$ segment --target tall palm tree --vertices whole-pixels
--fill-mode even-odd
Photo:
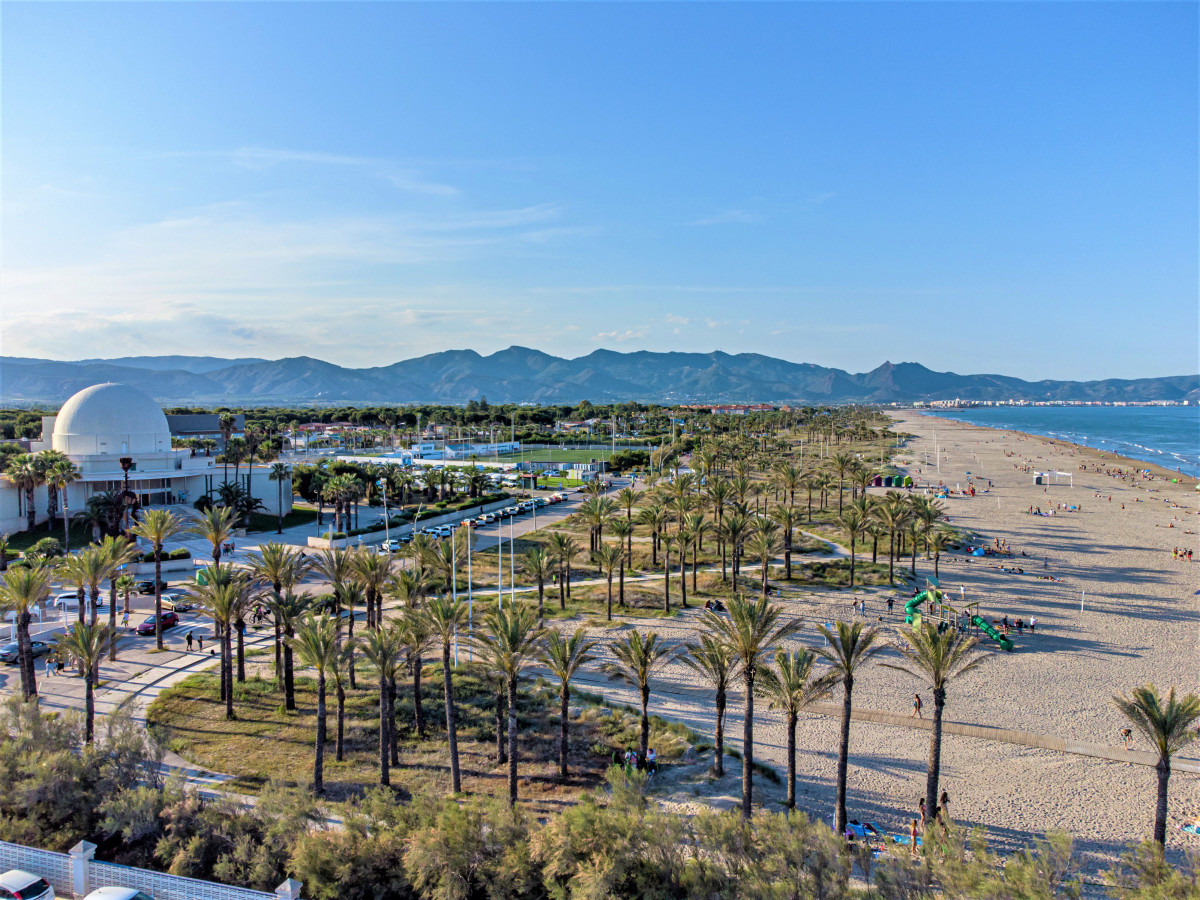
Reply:
[[[260,545],[258,552],[248,555],[247,563],[256,583],[271,590],[275,601],[280,600],[284,595],[293,593],[313,564],[312,560],[303,556],[301,549],[273,542]],[[347,550],[332,550],[323,552],[317,559],[317,564],[322,566],[321,572],[333,582],[335,588],[348,573]],[[274,614],[274,649],[276,690],[283,690],[283,630],[281,620]],[[331,556],[339,561],[341,578],[333,576],[334,570],[329,568]]]
[[[84,671],[85,687],[85,743],[89,745],[93,743],[95,711],[94,693],[99,665],[105,654],[110,635],[108,626],[103,623],[90,623],[76,622],[69,631],[59,638],[59,647],[77,659]]]
[[[826,646],[817,649],[816,654],[831,664],[832,685],[840,684],[843,689],[843,701],[836,788],[836,810],[835,833],[844,834],[847,820],[846,801],[849,745],[853,690],[857,676],[869,661],[884,649],[879,642],[879,629],[866,627],[862,622],[849,623],[837,621],[833,630],[822,624],[817,629],[825,640]]]
[[[886,667],[903,672],[929,685],[933,693],[934,707],[927,772],[926,797],[926,809],[933,810],[937,806],[944,710],[948,684],[982,665],[989,657],[977,648],[977,637],[961,634],[953,627],[939,633],[935,622],[923,621],[920,627],[902,630],[903,640],[893,647],[907,662],[902,664],[880,663]]]
[[[277,533],[282,535],[283,509],[283,487],[285,482],[290,482],[291,474],[291,469],[286,463],[277,462],[272,465],[269,474],[269,480],[277,483],[278,496],[277,515]]]
[[[457,740],[456,719],[451,672],[451,644],[459,627],[466,624],[468,612],[466,604],[445,596],[432,598],[428,604],[428,614],[432,635],[441,643],[447,737],[450,755],[452,792],[456,794],[461,791],[461,774]]]
[[[631,542],[633,519],[633,510],[638,504],[644,493],[629,486],[619,490],[616,499],[618,505],[626,511],[625,522],[630,526],[630,530],[624,534],[627,544],[627,552],[631,557]]]
[[[45,481],[49,488],[57,494],[61,492],[63,507],[63,522],[64,552],[70,552],[70,522],[68,513],[67,492],[68,486],[78,480],[82,474],[80,468],[63,455],[46,468],[44,474]]]
[[[309,596],[292,593],[285,593],[281,596],[271,595],[268,600],[268,605],[274,616],[280,625],[283,639],[283,685],[286,711],[296,711],[294,679],[294,653],[287,640],[295,636],[295,628],[300,619],[311,608],[312,600]]]
[[[799,631],[802,623],[797,619],[784,619],[782,607],[768,603],[764,596],[752,603],[735,594],[728,603],[728,616],[721,616],[712,611],[705,611],[702,620],[707,630],[717,642],[722,643],[738,661],[745,689],[745,709],[743,725],[743,761],[742,810],[743,819],[750,819],[753,795],[754,701],[758,671],[764,657],[778,647],[782,641]]]
[[[98,617],[98,610],[101,583],[109,577],[111,571],[109,561],[100,544],[92,544],[77,553],[74,558],[75,564],[82,568],[87,589],[90,609],[89,621],[94,625]],[[83,605],[81,603],[79,613],[79,622],[84,620]]]
[[[335,759],[340,763],[344,758],[345,704],[349,670],[352,663],[354,647],[357,641],[353,638],[347,638],[342,644],[335,657],[334,662],[329,671],[334,680],[336,703]]]
[[[220,663],[222,695],[225,705],[225,718],[232,721],[235,717],[233,703],[233,659],[231,635],[238,610],[244,601],[248,579],[233,571],[231,566],[214,565],[204,569],[205,584],[197,583],[189,588],[189,592],[198,602],[201,608],[212,618],[220,640],[221,654]]]
[[[846,475],[852,471],[856,463],[856,458],[848,452],[839,452],[831,455],[826,461],[832,473],[837,479],[838,501],[838,516],[842,516],[843,508],[843,494]]]
[[[43,481],[43,470],[34,454],[22,453],[10,458],[3,474],[19,491],[23,492],[27,527],[26,531],[33,532],[36,523],[35,490]]]
[[[399,622],[400,636],[407,651],[408,665],[411,671],[414,709],[414,730],[419,740],[424,740],[426,732],[422,694],[422,678],[425,652],[430,648],[432,637],[432,628],[425,611],[407,604],[402,610]]]
[[[130,599],[137,586],[137,580],[133,575],[125,574],[118,577],[114,583],[116,589],[123,600],[123,611],[130,611]]]
[[[677,542],[677,536],[672,534],[663,534],[660,538],[660,545],[663,551],[664,598],[664,612],[670,613],[670,589],[671,559],[671,552]]]
[[[611,679],[623,681],[638,691],[641,707],[641,726],[639,759],[645,760],[648,749],[649,731],[648,705],[651,689],[651,680],[657,670],[671,662],[680,653],[680,648],[666,642],[653,630],[643,636],[641,632],[634,630],[624,639],[611,644],[611,650],[616,661],[603,663],[600,668]]]
[[[790,581],[792,576],[792,559],[794,530],[800,525],[800,515],[791,505],[785,506],[781,505],[774,508],[770,513],[772,520],[779,524],[783,533],[783,546],[785,570],[785,579]]]
[[[934,573],[935,579],[940,578],[939,568],[940,556],[942,552],[950,548],[953,544],[955,539],[953,533],[944,528],[936,528],[930,536],[928,540],[928,547],[933,551]]]
[[[232,536],[235,523],[235,513],[231,508],[211,506],[200,513],[187,529],[188,532],[202,538],[212,547],[213,564],[220,564],[221,548]]]
[[[1114,704],[1130,722],[1149,742],[1159,757],[1156,764],[1157,780],[1157,797],[1153,838],[1160,846],[1164,844],[1168,806],[1168,787],[1171,771],[1171,757],[1198,738],[1200,734],[1193,726],[1200,718],[1200,697],[1190,693],[1177,700],[1175,688],[1171,687],[1165,700],[1152,683],[1134,689],[1129,697],[1117,695],[1113,697]]]
[[[366,597],[366,616],[368,628],[379,628],[382,624],[382,607],[381,596],[391,574],[391,566],[393,559],[390,553],[373,553],[365,549],[352,551],[351,562],[351,577],[362,586]],[[450,542],[443,542],[448,547]]]
[[[618,547],[631,547],[631,536],[633,532],[633,527],[627,520],[617,519],[610,526],[610,531],[618,540]],[[631,552],[623,549],[618,566],[618,602],[623,609],[625,605],[625,594],[624,590],[625,572],[626,567],[631,565]]]
[[[32,619],[32,611],[49,599],[53,569],[48,566],[37,565],[29,567],[16,567],[6,570],[0,583],[0,609],[13,614],[17,633],[18,659],[23,697],[27,701],[37,696],[36,677],[29,626]]]
[[[570,685],[577,672],[586,664],[597,659],[593,652],[598,642],[589,638],[586,628],[579,626],[569,637],[554,629],[548,631],[540,660],[560,683],[560,715],[559,760],[560,776],[566,778],[568,774]]]
[[[105,537],[98,550],[105,560],[110,587],[109,594],[109,631],[110,640],[108,655],[110,661],[117,661],[117,624],[116,615],[117,597],[120,579],[116,575],[129,564],[137,561],[141,555],[135,543],[124,538]],[[156,594],[160,594],[161,588],[156,577]]]
[[[536,581],[538,592],[538,618],[540,624],[544,619],[544,588],[546,580],[551,577],[554,563],[550,554],[542,546],[535,546],[526,551],[521,560],[521,565],[524,572]]]
[[[144,510],[139,522],[130,530],[134,535],[150,542],[154,556],[155,569],[154,574],[154,584],[156,627],[156,645],[159,650],[164,648],[162,628],[162,614],[161,565],[164,544],[184,533],[188,526],[181,518],[169,510],[157,509]]]
[[[778,538],[768,532],[760,531],[749,539],[746,545],[747,552],[759,561],[761,569],[761,591],[764,596],[769,595],[769,586],[768,579],[770,563],[780,549],[780,544]]]
[[[652,560],[652,567],[657,568],[657,555],[660,538],[670,517],[667,508],[658,502],[652,502],[639,508],[636,519],[637,523],[649,526],[651,534]]]
[[[393,707],[390,683],[394,677],[397,660],[403,649],[398,633],[392,629],[369,629],[358,645],[361,653],[377,670],[379,677],[379,748],[380,782],[381,786],[390,786],[390,752],[392,745],[391,730]]]
[[[719,778],[724,776],[723,758],[724,736],[724,720],[727,702],[727,692],[732,679],[738,675],[739,661],[730,647],[711,634],[700,633],[698,642],[686,644],[686,654],[680,657],[681,661],[707,681],[715,690],[715,720],[713,775]]]
[[[887,531],[889,535],[889,583],[894,584],[894,563],[896,552],[896,537],[904,527],[910,514],[910,510],[901,493],[894,491],[889,491],[882,501],[874,505],[873,512],[877,520]]]
[[[813,677],[812,669],[817,656],[811,650],[804,650],[798,653],[779,650],[775,656],[775,667],[762,669],[761,693],[770,700],[770,707],[781,710],[785,714],[787,735],[787,809],[796,809],[796,733],[799,713],[811,703],[828,695],[837,678],[830,673],[822,677]]]
[[[607,620],[612,621],[613,589],[613,580],[615,572],[623,564],[624,554],[620,546],[604,545],[593,555],[593,561],[607,578]]]
[[[569,597],[571,561],[579,553],[579,548],[576,542],[569,535],[559,532],[555,532],[550,535],[548,543],[549,550],[559,564],[559,585],[560,609],[565,610],[565,599]]]
[[[324,612],[318,617],[309,612],[297,624],[295,637],[288,639],[289,646],[300,659],[302,663],[315,669],[317,674],[316,730],[313,791],[318,796],[324,793],[323,769],[324,765],[324,751],[327,733],[326,690],[327,677],[331,670],[336,669],[341,651],[334,619]]]
[[[725,546],[729,548],[733,580],[735,587],[740,573],[740,562],[743,545],[751,533],[752,523],[748,517],[739,513],[731,512],[725,516],[722,527],[722,534]],[[723,553],[722,572],[724,581],[724,555]]]
[[[852,589],[854,585],[856,550],[857,540],[867,522],[867,515],[855,500],[839,515],[838,524],[844,534],[848,537],[850,545],[850,574],[849,585]]]
[[[485,615],[482,628],[474,639],[487,668],[503,677],[507,688],[508,726],[508,798],[510,807],[515,805],[518,794],[517,705],[518,683],[522,671],[536,661],[543,645],[544,633],[533,610],[521,605],[510,604],[507,608],[496,608]]]

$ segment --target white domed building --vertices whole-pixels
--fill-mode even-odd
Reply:
[[[172,450],[172,435],[166,414],[150,396],[128,384],[108,383],[87,387],[70,397],[55,416],[43,416],[42,441],[31,443],[31,452],[53,449],[66,455],[80,469],[81,477],[67,488],[66,507],[70,515],[84,508],[89,497],[109,491],[123,491],[127,480],[121,460],[128,460],[128,487],[142,506],[192,505],[199,497],[215,492],[223,481],[225,467],[215,464],[215,458],[195,455],[189,449]],[[0,479],[0,534],[25,530],[27,523],[24,493],[6,479]],[[267,513],[274,514],[278,505],[276,484],[268,484],[267,467],[255,466],[252,485],[253,495],[263,501]],[[34,504],[37,521],[46,521],[48,493],[43,485],[36,490]],[[248,466],[242,465],[239,473],[229,469],[229,481],[237,479],[246,486]],[[284,484],[284,513],[291,511],[291,485]]]

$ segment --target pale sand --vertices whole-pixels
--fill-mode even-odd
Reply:
[[[967,470],[994,483],[990,493],[944,501],[955,526],[1007,540],[1017,559],[942,557],[941,580],[944,590],[983,602],[988,618],[1037,616],[1037,636],[1016,637],[1016,653],[995,652],[983,669],[950,688],[946,718],[1119,746],[1122,723],[1109,698],[1147,681],[1196,692],[1200,647],[1196,595],[1200,563],[1173,562],[1170,549],[1177,544],[1200,551],[1199,522],[1195,485],[1149,484],[1158,494],[1100,474],[1078,472],[1079,464],[1104,459],[1100,451],[915,414],[900,414],[896,429],[918,435],[898,457],[916,461],[908,471],[923,481],[931,474],[920,458],[934,427],[944,451],[941,479],[954,488]],[[985,826],[996,846],[1009,851],[1056,827],[1072,832],[1090,870],[1106,865],[1129,843],[1149,835],[1155,798],[1155,772],[1147,767],[948,735],[943,742],[942,776],[956,821]],[[852,727],[848,809],[851,817],[899,830],[924,792],[927,732],[854,721]],[[799,804],[810,816],[831,820],[839,722],[814,714],[801,719],[798,740]],[[684,667],[674,664],[656,684],[651,711],[712,733],[712,694]],[[873,665],[856,683],[855,706],[908,713],[913,690],[920,689],[929,715],[931,696],[900,673]],[[849,592],[811,592],[781,601],[808,625],[796,645],[820,643],[812,625],[849,615]],[[1172,777],[1168,847],[1200,847],[1200,839],[1178,831],[1179,823],[1200,813],[1200,791],[1196,776],[1177,772]],[[758,702],[755,758],[783,769],[785,736],[780,717]],[[1075,473],[1075,486],[1037,486],[1014,462]],[[868,619],[883,615],[889,627],[902,623],[900,598],[892,618],[886,616],[887,589],[866,590]],[[654,626],[668,638],[685,640],[694,633],[698,611]],[[740,745],[742,705],[740,694],[731,697],[725,732],[730,745]],[[1045,508],[1061,501],[1082,506],[1082,511],[1047,518],[1027,515],[1030,504]],[[605,695],[631,702],[630,693],[605,685]],[[993,565],[1021,565],[1031,575],[1008,574]],[[917,556],[917,575],[932,574],[932,562]],[[1064,579],[1054,583],[1033,577],[1044,572]],[[1162,498],[1172,498],[1188,509],[1169,509]],[[1080,614],[1080,590],[1088,592],[1084,612]],[[1200,744],[1184,755],[1200,758]],[[1136,739],[1134,749],[1150,749]]]

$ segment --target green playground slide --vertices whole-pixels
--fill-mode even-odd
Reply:
[[[981,617],[977,615],[972,615],[971,622],[999,644],[1003,650],[1010,652],[1014,649],[1014,645],[1012,641],[1001,633]]]
[[[913,624],[914,620],[914,614],[919,612],[921,608],[928,599],[929,590],[926,590],[919,593],[906,602],[905,609],[905,624]],[[934,598],[940,603],[942,599],[942,592],[934,591]]]

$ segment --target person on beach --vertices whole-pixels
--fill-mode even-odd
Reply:
[[[1030,620],[1029,627],[1031,634],[1035,633],[1036,627],[1037,622],[1036,617],[1031,616]]]
[[[193,650],[193,632],[189,630],[187,633],[185,638],[186,642],[186,648],[189,653]]]
[[[198,643],[198,648],[201,653],[203,650],[203,635],[196,635],[196,639]]]
[[[912,856],[917,856],[917,843],[918,823],[916,818],[911,820],[909,831],[910,852]]]
[[[1120,737],[1122,738],[1124,749],[1129,750],[1132,737],[1132,732],[1130,728],[1127,727],[1120,730]]]
[[[943,789],[939,799],[939,807],[946,821],[949,819],[949,813],[948,808],[949,800],[948,793]]]
[[[124,629],[128,629],[130,612],[128,608],[126,608],[123,613],[122,619],[122,623],[121,627]]]
[[[920,820],[920,828],[923,833],[925,831],[927,822],[927,810],[926,801],[924,797],[919,798],[918,808]]]
[[[913,717],[923,718],[922,713],[922,701],[918,693],[914,693],[912,705],[913,709],[912,713],[910,714],[910,718]],[[923,806],[924,801],[922,801]]]
[[[894,598],[889,597],[887,601],[887,605],[888,613],[891,614],[893,610],[894,604]]]

